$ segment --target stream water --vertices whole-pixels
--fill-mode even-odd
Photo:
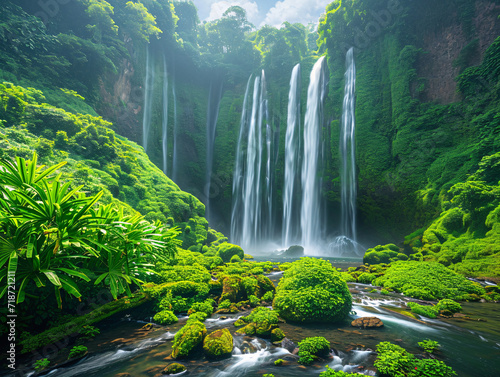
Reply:
[[[491,303],[463,303],[464,313],[471,316],[472,320],[457,318],[442,320],[433,320],[422,318],[415,320],[398,313],[403,310],[408,299],[398,294],[383,295],[378,291],[372,292],[373,286],[360,284],[349,284],[354,301],[352,316],[345,323],[330,325],[319,324],[313,325],[279,324],[290,340],[296,343],[306,337],[323,336],[329,340],[334,350],[328,359],[317,361],[311,366],[305,367],[297,363],[297,356],[262,339],[234,334],[236,329],[233,324],[238,317],[249,313],[228,314],[223,320],[217,314],[205,322],[208,332],[221,328],[228,328],[234,335],[233,357],[220,361],[207,361],[202,354],[180,362],[187,366],[184,376],[216,377],[261,376],[265,373],[271,373],[277,376],[318,376],[327,364],[334,369],[374,376],[375,346],[382,341],[390,341],[405,348],[411,353],[420,354],[417,342],[427,338],[438,341],[441,347],[437,356],[453,368],[460,377],[498,377],[500,369],[500,305]],[[134,313],[113,318],[100,325],[101,333],[87,345],[91,354],[75,365],[64,369],[57,369],[46,375],[62,377],[78,376],[93,377],[105,377],[128,376],[141,377],[161,375],[163,368],[172,361],[169,356],[174,335],[188,318],[182,316],[177,324],[167,327],[155,326],[149,333],[141,329],[145,322],[144,313]],[[349,326],[352,319],[365,316],[376,316],[384,322],[384,327],[379,329],[360,329]],[[268,276],[276,283],[280,278],[282,273],[275,273]],[[274,361],[281,358],[285,360],[285,366],[275,366]]]

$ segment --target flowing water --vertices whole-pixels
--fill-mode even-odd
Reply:
[[[300,200],[297,183],[300,178],[299,161],[300,143],[300,79],[301,75],[300,64],[297,64],[292,71],[288,101],[288,107],[287,126],[285,144],[285,167],[283,193],[283,212],[282,235],[282,247],[286,248],[299,241],[300,234],[299,217]]]
[[[162,131],[162,145],[163,167],[163,171],[166,176],[167,174],[167,167],[168,145],[168,77],[167,62],[165,54],[163,60],[163,108]]]
[[[497,377],[500,366],[500,309],[496,303],[476,303],[464,304],[464,312],[471,315],[478,313],[483,321],[469,320],[476,328],[472,329],[463,327],[463,319],[431,320],[422,318],[415,320],[397,313],[405,309],[406,298],[395,293],[387,296],[371,292],[373,286],[360,284],[350,284],[354,302],[353,313],[347,322],[329,325],[321,324],[298,325],[286,323],[279,326],[295,344],[307,336],[323,336],[329,340],[334,351],[325,360],[318,360],[306,368],[297,363],[298,357],[285,349],[275,346],[263,339],[235,334],[234,321],[246,312],[221,318],[217,314],[205,322],[208,332],[227,327],[234,335],[233,357],[219,361],[207,361],[201,353],[180,362],[188,367],[186,375],[204,377],[243,376],[260,377],[265,373],[272,373],[277,376],[318,376],[327,364],[334,369],[374,376],[373,363],[377,355],[372,351],[380,341],[390,341],[403,347],[413,354],[422,354],[416,343],[427,338],[438,341],[441,346],[437,356],[453,368],[460,377]],[[183,316],[178,323],[168,327],[156,327],[147,334],[140,330],[145,322],[131,320],[130,316],[122,317],[122,322],[117,318],[108,320],[100,326],[101,334],[88,344],[90,355],[74,366],[54,370],[48,375],[56,377],[114,377],[119,373],[128,373],[135,377],[142,377],[160,375],[162,369],[173,360],[169,359],[174,334],[185,322],[187,318]],[[361,330],[350,326],[350,320],[364,316],[376,316],[384,322],[384,328]],[[273,365],[276,359],[285,359],[285,365],[280,367]]]
[[[174,71],[173,79],[172,90],[174,110],[174,116],[173,121],[174,119],[173,136],[173,158],[172,179],[176,183],[178,176],[178,136],[177,103],[176,85],[175,80],[175,73]],[[175,69],[175,64],[174,67]]]
[[[300,216],[302,236],[301,245],[312,255],[318,247],[318,241],[322,239],[324,222],[321,221],[321,213],[322,207],[320,197],[320,183],[318,171],[321,164],[320,158],[321,144],[321,131],[323,124],[323,105],[326,92],[326,69],[325,58],[321,57],[315,64],[311,72],[307,100],[307,108],[304,125],[304,156],[302,166],[302,199],[301,216]]]
[[[151,123],[152,115],[153,95],[155,79],[155,74],[154,59],[151,55],[151,51],[148,45],[146,55],[146,70],[144,99],[143,122],[143,147],[147,153],[148,147],[148,140]]]
[[[215,139],[215,135],[219,111],[219,107],[222,94],[222,81],[214,83],[213,80],[210,85],[209,95],[207,109],[207,115],[206,128],[207,132],[206,153],[206,179],[204,191],[206,209],[205,214],[206,219],[210,222],[211,218],[210,207],[210,193],[213,164],[213,158]]]
[[[249,122],[247,105],[252,76],[250,74],[247,84],[245,92],[240,123],[240,128],[237,145],[235,167],[233,175],[232,198],[231,230],[230,236],[233,243],[239,243],[241,239],[242,218],[241,214],[243,213],[243,198],[244,176],[244,154],[242,149],[243,145],[242,141],[247,136]]]

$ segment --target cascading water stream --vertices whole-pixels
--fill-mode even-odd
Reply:
[[[150,49],[148,45],[146,55],[146,69],[145,86],[144,99],[143,122],[143,147],[147,154],[148,148],[148,140],[151,123],[152,115],[153,94],[155,78],[154,59],[151,55]]]
[[[244,177],[243,198],[244,203],[243,210],[243,221],[241,239],[241,243],[242,247],[248,247],[256,241],[253,237],[255,233],[254,228],[256,221],[255,217],[256,215],[255,210],[257,203],[257,191],[254,186],[256,179],[256,171],[258,148],[258,138],[257,134],[260,133],[260,124],[258,124],[259,102],[260,77],[256,77],[254,83],[252,110],[249,130],[248,135],[248,140],[246,164],[246,169]]]
[[[174,71],[173,80],[172,90],[173,98],[174,112],[173,143],[173,157],[172,180],[177,183],[178,165],[178,142],[177,107],[176,86],[175,77],[175,73]]]
[[[356,72],[353,47],[347,52],[346,59],[345,86],[344,95],[342,120],[339,146],[341,162],[340,176],[341,186],[341,212],[340,235],[329,246],[330,251],[336,256],[362,256],[363,250],[361,246],[357,243],[356,224],[356,204],[357,192],[356,171],[355,148],[355,90]]]
[[[340,150],[342,163],[341,176],[341,234],[342,234],[356,242],[356,172],[355,149],[355,82],[356,72],[353,51],[352,47],[347,53],[346,59],[345,88],[343,107],[342,127],[340,141]]]
[[[236,154],[235,168],[233,175],[232,198],[231,230],[231,241],[238,244],[241,240],[242,214],[244,209],[243,204],[244,172],[244,156],[242,148],[242,141],[248,130],[248,122],[249,124],[247,106],[248,98],[252,75],[250,75],[246,87],[243,104]]]
[[[323,104],[326,93],[326,69],[325,58],[321,57],[315,64],[311,72],[307,100],[307,108],[304,125],[304,156],[302,166],[302,199],[301,214],[302,246],[310,253],[316,250],[321,239],[323,226],[320,220],[321,209],[320,192],[319,167],[322,165],[320,160],[321,132],[323,120]]]
[[[261,77],[255,77],[254,84],[252,110],[249,124],[248,137],[248,142],[246,152],[246,162],[243,176],[244,176],[242,193],[243,201],[243,214],[235,214],[240,216],[243,215],[243,219],[239,243],[244,249],[253,250],[258,242],[267,241],[267,236],[270,226],[267,212],[263,214],[263,207],[272,196],[272,190],[266,191],[266,201],[263,200],[262,177],[266,172],[262,170],[263,160],[263,128],[267,126],[267,103],[266,84],[264,70]],[[270,143],[269,149],[273,148]]]
[[[209,93],[209,96],[207,108],[207,122],[206,126],[207,130],[207,139],[206,162],[206,181],[204,190],[204,194],[206,202],[206,211],[205,215],[209,223],[211,218],[210,197],[211,180],[213,165],[213,154],[215,139],[215,134],[219,111],[219,107],[222,94],[222,82],[215,84],[211,82]]]
[[[300,204],[298,195],[296,182],[300,173],[298,162],[300,147],[299,149],[300,131],[300,75],[301,77],[300,63],[293,68],[290,84],[288,107],[287,129],[285,143],[285,168],[283,192],[283,211],[282,234],[282,246],[285,248],[291,246],[292,242],[297,242],[299,234],[299,216],[298,209]]]
[[[166,176],[167,174],[167,166],[168,144],[168,77],[167,62],[166,57],[164,54],[163,67],[163,108],[162,131],[162,141],[163,163],[163,171]]]

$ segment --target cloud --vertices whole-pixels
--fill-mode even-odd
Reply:
[[[258,4],[254,1],[244,0],[234,0],[230,1],[219,1],[211,4],[209,16],[205,20],[209,21],[221,18],[223,14],[229,7],[234,6],[239,6],[245,9],[247,14],[247,19],[252,23],[256,24],[260,21]]]
[[[284,22],[308,24],[310,21],[316,23],[322,13],[324,13],[326,7],[332,0],[311,0],[307,1],[301,0],[283,0],[277,2],[268,12],[261,26],[265,24],[278,27]]]

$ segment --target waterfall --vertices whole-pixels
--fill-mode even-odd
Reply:
[[[307,98],[307,107],[304,125],[304,156],[302,166],[302,201],[301,214],[302,246],[310,251],[318,246],[318,242],[322,235],[322,223],[320,219],[321,208],[320,193],[319,167],[321,166],[320,156],[321,140],[321,133],[323,118],[323,103],[326,92],[326,73],[325,58],[321,57],[315,64],[311,72]]]
[[[222,82],[218,82],[218,87],[211,82],[210,86],[207,110],[207,120],[206,127],[207,131],[206,170],[206,181],[204,193],[206,203],[206,211],[205,216],[209,222],[210,220],[210,196],[211,180],[213,164],[213,152],[215,140],[215,134],[219,111],[219,107],[222,94]]]
[[[265,75],[263,70],[261,77],[256,77],[254,81],[253,97],[252,108],[248,132],[248,139],[246,153],[246,162],[243,177],[242,199],[243,203],[243,213],[232,214],[238,216],[243,216],[243,221],[241,226],[240,239],[235,240],[244,248],[255,248],[257,240],[262,241],[266,241],[263,236],[264,224],[267,224],[266,216],[264,216],[262,211],[263,201],[261,178],[263,174],[262,169],[263,153],[262,130],[265,125],[267,131],[267,100]]]
[[[240,243],[241,239],[242,215],[244,209],[243,206],[243,179],[244,163],[243,158],[244,156],[242,148],[242,141],[248,131],[248,113],[247,104],[252,75],[250,75],[247,83],[243,102],[242,113],[240,123],[240,128],[237,145],[235,167],[233,175],[232,198],[231,229],[231,238],[232,242]]]
[[[155,77],[154,60],[151,54],[150,49],[148,44],[146,55],[146,67],[145,88],[144,99],[143,122],[143,147],[147,153],[148,147],[148,140],[151,123],[152,115],[153,91],[154,87]]]
[[[162,131],[162,141],[163,163],[163,171],[166,176],[167,174],[167,160],[168,144],[167,146],[168,138],[168,132],[167,134],[168,126],[168,77],[166,56],[164,54],[163,65],[163,108]]]
[[[282,246],[285,248],[291,246],[292,243],[298,241],[299,224],[298,220],[299,218],[298,207],[299,203],[296,182],[297,178],[300,173],[298,167],[300,132],[300,77],[301,75],[300,64],[297,64],[294,68],[291,76],[289,93],[287,126],[285,144],[285,167],[283,193],[283,212],[282,235]]]
[[[365,249],[361,245],[357,243],[356,224],[356,201],[357,193],[355,147],[355,84],[356,74],[353,47],[347,52],[346,59],[345,86],[341,129],[339,147],[341,164],[340,171],[341,193],[341,212],[340,235],[329,246],[330,253],[334,256],[362,256]]]
[[[356,242],[356,172],[355,149],[355,80],[356,72],[354,58],[353,47],[347,52],[346,61],[345,88],[343,106],[342,124],[340,137],[341,169],[341,234]]]
[[[178,165],[178,142],[177,107],[176,86],[175,77],[175,73],[174,71],[172,88],[174,111],[174,116],[173,139],[173,165],[172,180],[177,183]]]

